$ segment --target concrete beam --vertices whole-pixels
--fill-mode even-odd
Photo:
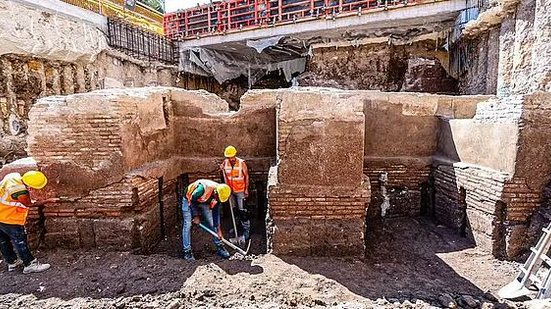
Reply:
[[[392,8],[387,10],[379,9],[365,13],[360,16],[355,15],[337,18],[336,20],[318,19],[272,27],[267,27],[259,29],[245,30],[224,35],[223,34],[204,37],[197,39],[184,41],[180,43],[180,48],[208,46],[213,45],[242,41],[266,38],[276,36],[292,36],[312,34],[323,32],[324,33],[350,30],[351,28],[360,29],[379,29],[393,27],[398,27],[402,24],[411,24],[411,21],[415,21],[419,24],[424,24],[428,21],[437,21],[439,16],[443,19],[448,19],[451,14],[455,14],[469,7],[468,1],[464,0],[447,0],[427,3],[413,4],[397,8]]]

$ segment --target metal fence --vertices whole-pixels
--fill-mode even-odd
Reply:
[[[456,78],[465,73],[472,65],[472,59],[478,54],[476,42],[463,36],[463,31],[468,22],[477,18],[482,8],[487,6],[487,0],[471,0],[470,3],[471,6],[463,10],[456,19],[455,23],[448,37],[449,49],[449,71],[452,76]]]
[[[121,51],[133,57],[144,60],[151,61],[157,61],[169,64],[177,64],[178,60],[178,54],[177,47],[169,40],[163,36],[144,30],[143,28],[132,25],[120,20],[108,18],[108,42],[111,47]]]

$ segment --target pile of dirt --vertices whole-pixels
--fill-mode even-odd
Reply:
[[[526,307],[521,303],[500,302],[492,296],[502,286],[512,280],[516,272],[516,264],[495,260],[488,254],[479,251],[467,240],[454,235],[453,231],[435,225],[429,221],[409,219],[390,219],[371,226],[368,240],[367,258],[292,257],[280,257],[269,254],[256,257],[252,261],[240,260],[221,260],[207,254],[204,259],[191,262],[165,255],[137,255],[125,252],[75,251],[56,250],[37,253],[40,259],[53,265],[51,270],[41,274],[1,273],[3,283],[0,287],[0,308],[253,308],[371,308],[422,308],[451,306],[482,308],[509,308]]]

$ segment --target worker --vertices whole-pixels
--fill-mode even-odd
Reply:
[[[185,195],[182,202],[183,222],[183,229],[182,233],[183,245],[183,258],[187,260],[194,260],[191,248],[191,223],[198,224],[202,222],[206,227],[218,234],[218,237],[213,237],[213,242],[216,248],[217,255],[226,259],[230,257],[229,253],[222,244],[221,239],[223,236],[220,224],[220,204],[227,201],[231,194],[231,190],[229,186],[225,184],[220,184],[211,180],[205,179],[199,179],[188,186],[185,191]]]
[[[224,155],[226,158],[220,166],[224,176],[225,183],[231,188],[232,192],[230,199],[230,205],[238,217],[243,233],[245,240],[248,241],[250,237],[250,223],[248,211],[245,205],[245,200],[248,196],[249,178],[247,166],[243,159],[236,157],[237,153],[237,149],[233,146],[230,145],[225,148]]]
[[[15,271],[18,267],[23,266],[23,274],[42,272],[50,268],[50,264],[42,264],[33,256],[29,248],[25,226],[30,206],[40,206],[47,202],[52,202],[57,199],[50,199],[39,202],[32,202],[28,188],[41,189],[47,184],[47,179],[45,175],[38,171],[29,171],[22,176],[18,173],[11,173],[6,175],[0,183],[0,251],[5,262],[7,263],[8,271]]]

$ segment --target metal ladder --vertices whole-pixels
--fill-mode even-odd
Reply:
[[[551,222],[547,227],[542,229],[543,233],[535,247],[530,248],[531,254],[525,263],[520,269],[520,271],[516,278],[510,283],[499,290],[498,295],[500,298],[512,299],[525,296],[533,291],[528,288],[532,287],[536,287],[538,291],[537,298],[540,299],[549,298],[551,295],[551,269],[547,271],[542,280],[536,276],[542,265],[544,263],[551,268],[551,259],[546,254],[549,250],[551,246]]]

